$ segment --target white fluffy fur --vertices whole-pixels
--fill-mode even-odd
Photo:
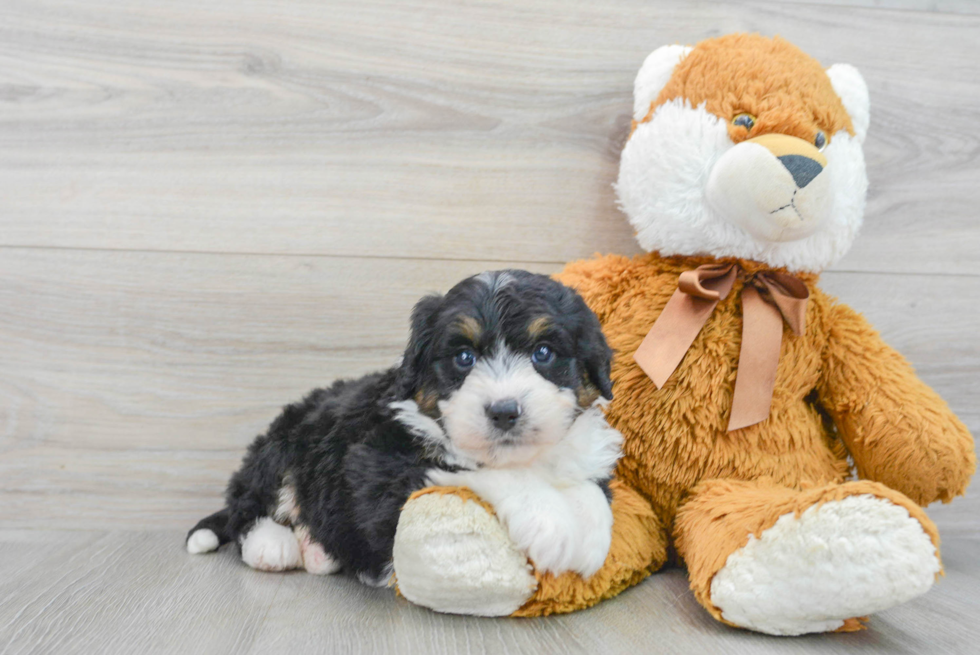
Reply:
[[[673,45],[666,45],[654,50],[645,60],[635,80],[634,87],[634,120],[639,121],[645,117],[650,108],[651,103],[655,100],[672,75],[674,67],[693,49],[689,46]]]
[[[258,520],[255,525],[244,537],[241,544],[242,560],[252,568],[265,571],[282,571],[302,567],[302,558],[299,543],[292,529],[279,524],[271,518],[265,517]]]
[[[857,140],[862,144],[866,136],[870,121],[870,102],[868,88],[860,72],[854,67],[848,64],[835,64],[826,71],[828,76],[835,91],[840,98],[852,122]]]
[[[492,505],[515,545],[526,552],[539,570],[557,573],[572,570],[587,578],[595,573],[605,561],[611,541],[612,516],[609,504],[599,487],[591,480],[609,476],[619,455],[622,438],[619,432],[608,426],[600,409],[595,407],[580,415],[561,440],[542,450],[535,459],[525,466],[506,468],[482,468],[478,470],[453,472],[434,470],[429,474],[432,484],[466,486]]]
[[[424,443],[431,446],[433,450],[430,455],[439,452],[444,460],[448,465],[469,469],[479,467],[479,462],[461,450],[455,447],[446,432],[436,420],[422,413],[414,400],[409,399],[390,403],[389,407],[395,411],[395,418]]]
[[[292,529],[299,544],[301,558],[303,567],[308,573],[316,575],[325,575],[340,572],[341,564],[325,551],[321,544],[313,540],[307,527],[299,524]]]
[[[570,389],[562,389],[540,375],[527,355],[513,354],[501,343],[494,356],[479,359],[462,384],[448,399],[438,401],[443,425],[455,452],[482,465],[495,467],[525,464],[564,438],[577,411],[575,393]],[[501,444],[503,437],[494,435],[494,430],[485,412],[485,408],[497,400],[516,398],[523,410],[512,443]]]
[[[851,246],[862,221],[867,181],[860,142],[843,131],[834,135],[823,153],[829,162],[825,172],[833,199],[828,216],[810,236],[795,241],[777,242],[759,239],[718,214],[707,201],[706,190],[711,172],[721,157],[735,146],[728,136],[726,123],[701,106],[693,108],[684,99],[675,99],[658,107],[652,119],[638,127],[624,149],[616,188],[621,207],[630,219],[642,248],[666,255],[695,254],[752,259],[797,271],[820,271],[839,259]]]
[[[216,534],[210,529],[199,529],[191,534],[187,541],[186,546],[187,551],[191,554],[200,554],[215,551],[219,546],[219,540]]]
[[[740,626],[771,634],[792,635],[833,630],[843,625],[843,619],[868,615],[904,602],[927,591],[941,568],[935,548],[919,522],[904,509],[876,496],[855,496],[809,508],[798,518],[792,513],[782,517],[758,539],[751,535],[747,545],[729,556],[725,565],[715,576],[711,585],[711,602],[721,610],[725,619]]]
[[[393,558],[399,590],[409,601],[442,612],[481,616],[507,616],[520,608],[535,591],[537,583],[524,554],[512,543],[508,534],[497,519],[476,503],[463,500],[455,495],[428,494],[410,501],[401,512],[393,550]]]

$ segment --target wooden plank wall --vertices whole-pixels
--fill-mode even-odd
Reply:
[[[134,1],[4,0],[0,13],[0,526],[7,528],[184,529],[219,504],[222,487],[248,442],[286,401],[337,376],[359,374],[395,361],[406,335],[408,310],[419,295],[486,268],[517,266],[547,273],[593,252],[638,252],[610,188],[629,126],[633,75],[646,54],[656,46],[742,30],[783,35],[826,63],[854,63],[872,90],[873,118],[866,150],[871,188],[865,231],[849,256],[823,279],[826,288],[865,313],[978,434],[980,427],[980,346],[977,341],[980,229],[975,201],[980,171],[980,19],[972,2],[844,1],[831,8],[810,3],[539,0],[441,1]],[[931,511],[945,534],[980,535],[980,493]],[[949,13],[906,11],[918,4]]]

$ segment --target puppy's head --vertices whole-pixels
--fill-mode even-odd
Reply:
[[[417,403],[420,412],[439,423],[447,450],[477,464],[495,466],[528,462],[542,450],[561,441],[578,414],[601,398],[612,399],[610,372],[611,351],[604,338],[598,320],[577,293],[547,277],[517,270],[483,273],[460,282],[444,296],[429,296],[420,301],[413,312],[411,338],[401,367],[404,395]]]

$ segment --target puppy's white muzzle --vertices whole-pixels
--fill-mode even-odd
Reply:
[[[707,201],[716,213],[760,240],[771,242],[785,242],[803,239],[811,235],[828,219],[832,204],[830,177],[827,173],[827,160],[813,145],[799,138],[777,134],[770,134],[747,140],[733,147],[721,156],[711,171],[706,190]]]
[[[574,391],[557,386],[544,378],[536,371],[529,357],[512,353],[502,343],[495,355],[478,361],[461,386],[447,399],[438,401],[442,422],[453,448],[466,457],[485,465],[504,466],[531,461],[543,449],[557,443],[565,436],[577,413]]]

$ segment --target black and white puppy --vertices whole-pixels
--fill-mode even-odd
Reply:
[[[432,484],[467,486],[492,505],[516,545],[543,571],[575,571],[586,577],[601,568],[611,541],[612,517],[606,484],[620,454],[622,436],[607,424],[600,405],[613,397],[609,378],[611,353],[597,319],[577,293],[547,277],[517,270],[482,273],[459,283],[444,296],[424,297],[413,310],[411,336],[401,364],[387,371],[317,389],[300,402],[287,406],[266,432],[252,443],[240,469],[232,476],[226,494],[226,508],[200,521],[188,534],[186,546],[190,553],[207,553],[232,540],[240,545],[242,559],[253,568],[276,571],[302,567],[316,575],[349,570],[367,584],[386,584],[392,575],[392,548],[400,510],[412,492]]]

